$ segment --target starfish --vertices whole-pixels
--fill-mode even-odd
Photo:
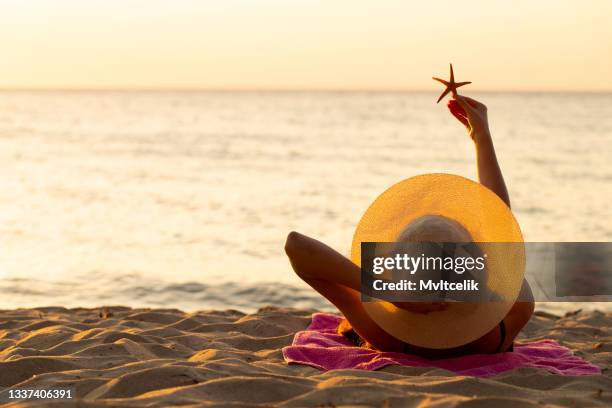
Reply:
[[[450,80],[446,81],[436,77],[431,77],[435,80],[440,82],[446,86],[446,88],[440,96],[437,101],[438,104],[449,92],[452,92],[453,97],[457,97],[457,88],[471,83],[472,82],[455,82],[452,64],[450,64]]]

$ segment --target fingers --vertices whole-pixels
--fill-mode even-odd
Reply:
[[[454,100],[450,100],[447,106],[448,106],[450,112],[463,124],[467,127],[469,127],[469,124],[468,119],[466,113],[460,105]]]
[[[486,109],[486,105],[472,98],[465,96],[461,96],[459,94],[457,99],[463,98],[468,104],[477,109]]]
[[[464,111],[466,116],[470,117],[469,116],[469,114],[474,112],[475,111],[475,107],[470,104],[463,96],[459,95],[456,95],[458,96],[454,99],[457,103]]]
[[[469,122],[467,118],[458,113],[451,110],[451,112],[461,123],[467,127],[469,127]]]
[[[452,113],[462,115],[460,116],[467,117],[467,114],[463,108],[459,105],[458,101],[451,99],[448,103],[447,105],[449,109]]]

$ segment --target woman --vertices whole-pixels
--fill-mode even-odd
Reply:
[[[479,338],[461,346],[445,349],[435,349],[410,345],[386,332],[368,315],[361,301],[360,268],[350,260],[321,242],[292,231],[287,238],[285,250],[297,275],[336,306],[344,315],[347,321],[338,329],[358,344],[364,344],[382,351],[405,351],[428,358],[443,358],[463,355],[511,351],[514,339],[528,321],[533,312],[534,306],[529,286],[524,282],[518,299],[500,324]],[[447,104],[450,112],[465,126],[476,147],[479,182],[492,191],[510,208],[510,201],[503,177],[498,164],[488,124],[487,109],[485,105],[473,99],[458,95]],[[444,303],[404,302],[398,307],[418,313],[426,314],[441,310],[446,307]]]

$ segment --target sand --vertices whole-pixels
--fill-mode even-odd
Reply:
[[[379,371],[339,370],[323,373],[311,367],[285,364],[280,348],[291,343],[294,333],[309,325],[312,310],[265,308],[248,315],[238,311],[203,311],[188,313],[172,309],[134,309],[123,307],[111,307],[104,309],[39,308],[0,311],[0,391],[6,387],[29,388],[74,387],[78,400],[52,402],[12,402],[9,406],[29,407],[34,406],[125,407],[140,406],[329,406],[364,406],[411,407],[426,403],[436,407],[573,406],[612,406],[612,374],[608,369],[612,360],[611,322],[612,313],[590,312],[571,313],[563,317],[542,313],[535,315],[521,335],[522,339],[552,338],[573,349],[579,355],[603,368],[603,375],[584,377],[564,377],[533,369],[520,369],[487,379],[458,376],[440,369],[397,367],[387,367]],[[0,396],[6,398],[6,389]]]

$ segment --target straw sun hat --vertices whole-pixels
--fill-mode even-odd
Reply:
[[[393,336],[411,345],[436,349],[452,348],[474,341],[491,330],[506,316],[519,294],[524,276],[525,254],[521,230],[511,211],[498,196],[480,184],[459,176],[447,174],[425,174],[408,179],[394,185],[380,195],[365,212],[355,231],[352,246],[352,261],[361,266],[361,242],[435,242],[475,242],[483,253],[487,254],[485,265],[486,272],[485,289],[495,295],[495,301],[479,302],[451,302],[446,309],[423,314],[399,308],[389,302],[381,300],[364,301],[363,305],[369,315],[380,327]],[[515,243],[503,245],[492,243]]]

